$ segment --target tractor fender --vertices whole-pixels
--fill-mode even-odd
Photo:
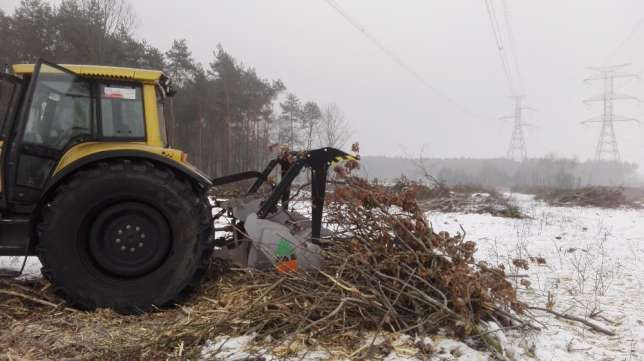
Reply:
[[[85,167],[101,161],[121,159],[134,159],[147,160],[164,165],[187,177],[197,186],[205,190],[212,186],[211,180],[195,168],[190,167],[167,157],[154,153],[144,151],[127,149],[128,150],[117,150],[103,151],[92,154],[79,159],[67,165],[59,171],[54,174],[45,185],[41,196],[32,213],[30,221],[30,232],[33,237],[29,248],[33,251],[36,241],[36,228],[39,218],[41,210],[51,195],[56,189],[68,176]]]
[[[45,185],[41,199],[45,199],[45,195],[51,190],[55,188],[62,180],[79,169],[88,165],[101,161],[119,159],[142,159],[163,164],[186,176],[201,186],[208,188],[213,185],[211,180],[204,174],[194,168],[159,154],[145,151],[129,149],[113,150],[97,152],[81,158],[67,165],[53,175]]]

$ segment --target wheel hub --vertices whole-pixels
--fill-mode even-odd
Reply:
[[[155,209],[144,204],[131,202],[110,206],[97,216],[90,229],[89,240],[89,248],[91,257],[101,268],[112,275],[124,277],[137,277],[149,273],[158,267],[168,255],[171,243],[170,232],[165,218]]]

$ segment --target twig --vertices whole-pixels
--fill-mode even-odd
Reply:
[[[538,310],[550,313],[558,317],[573,321],[579,322],[589,327],[594,330],[605,334],[611,336],[615,336],[615,333],[602,326],[596,324],[577,316],[567,314],[563,314],[556,311],[545,308],[532,306],[527,308],[533,310]]]
[[[53,308],[60,308],[60,305],[44,300],[31,296],[22,293],[6,290],[0,290],[0,293],[7,295],[21,298],[26,299],[33,302],[52,307]],[[71,312],[76,312],[78,311],[73,309],[67,308],[63,308]]]
[[[302,329],[303,332],[330,318],[331,318],[337,314],[348,300],[351,300],[351,298],[343,298],[337,307],[330,313],[324,317],[317,320],[311,323]]]

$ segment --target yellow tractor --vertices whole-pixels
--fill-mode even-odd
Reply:
[[[71,305],[83,309],[108,307],[124,313],[137,313],[174,304],[197,287],[209,264],[214,247],[223,258],[231,257],[245,266],[263,263],[278,267],[285,260],[290,269],[297,268],[297,246],[304,245],[314,250],[322,244],[321,226],[327,170],[331,162],[351,157],[344,152],[331,148],[293,153],[288,157],[277,157],[262,171],[252,171],[211,179],[187,162],[187,153],[167,147],[163,101],[174,92],[167,77],[161,71],[85,65],[58,65],[41,60],[34,64],[19,64],[0,74],[0,256],[38,256],[42,264],[42,273],[52,284],[55,291]],[[312,170],[312,215],[309,228],[293,227],[295,215],[288,211],[289,188],[294,179],[305,167]],[[256,179],[246,195],[215,212],[207,192],[212,186],[244,180]],[[277,165],[282,167],[281,179],[265,197],[257,193]],[[214,218],[225,217],[232,219],[231,226],[222,228],[224,236],[215,239]]]

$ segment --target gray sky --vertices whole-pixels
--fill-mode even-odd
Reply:
[[[193,1],[132,0],[139,22],[136,35],[165,50],[175,38],[187,38],[196,60],[208,62],[217,43],[221,44],[237,58],[254,67],[265,77],[282,79],[290,90],[305,100],[314,100],[322,103],[335,102],[343,109],[355,132],[354,139],[360,141],[363,155],[417,155],[422,148],[426,156],[447,157],[492,157],[505,155],[510,137],[511,123],[497,118],[513,112],[513,104],[494,40],[484,0],[408,0],[402,1],[338,0],[342,7],[432,85],[478,115],[474,118],[428,89],[397,65],[350,25],[323,0],[244,0]],[[600,113],[600,104],[585,106],[581,99],[601,92],[601,83],[584,84],[583,79],[593,74],[587,67],[608,64],[632,63],[629,70],[637,74],[644,70],[644,0],[506,0],[528,104],[538,110],[527,115],[536,128],[527,129],[527,144],[530,157],[552,153],[584,159],[592,157],[600,128],[583,126],[578,123]],[[621,124],[617,130],[622,159],[644,164],[644,126]],[[625,101],[616,104],[616,113],[644,119],[644,104]],[[644,98],[644,81],[635,80],[618,86],[620,91]],[[5,11],[16,5],[16,0],[0,0]],[[495,0],[497,17],[503,23],[501,0]]]

